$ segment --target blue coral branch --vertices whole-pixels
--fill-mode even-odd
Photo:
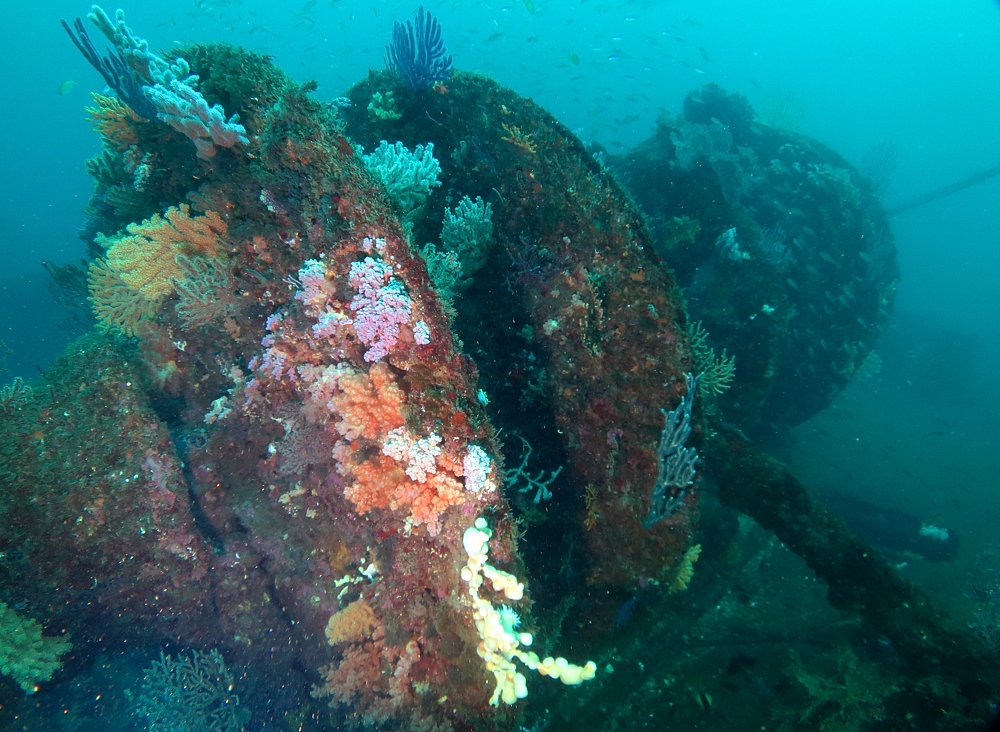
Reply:
[[[386,67],[398,77],[413,91],[424,90],[450,77],[452,70],[452,57],[448,55],[442,39],[442,29],[440,23],[431,13],[420,6],[417,11],[415,23],[410,21],[404,23],[394,22],[392,39],[386,48]]]
[[[651,495],[651,508],[642,525],[648,530],[661,521],[670,517],[681,507],[695,478],[699,457],[695,448],[685,448],[684,444],[691,432],[691,414],[694,398],[701,375],[694,376],[688,372],[685,377],[687,391],[678,406],[669,413],[664,410],[665,422],[657,452],[658,474]]]
[[[90,38],[82,19],[77,17],[72,26],[63,19],[60,21],[73,42],[85,58],[102,76],[107,84],[117,95],[121,101],[143,118],[154,119],[157,113],[155,106],[149,101],[144,92],[144,85],[134,70],[129,66],[121,52],[114,53],[110,52],[103,56],[99,53]]]

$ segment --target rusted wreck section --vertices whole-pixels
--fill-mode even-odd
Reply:
[[[458,72],[436,93],[410,94],[386,74],[374,74],[349,92],[354,104],[346,113],[348,135],[369,150],[383,140],[413,146],[431,142],[442,167],[443,189],[431,197],[415,223],[415,237],[435,238],[446,203],[466,196],[483,198],[493,206],[497,247],[457,306],[459,334],[468,340],[500,338],[517,328],[516,310],[523,309],[531,329],[524,338],[544,355],[546,396],[565,456],[576,505],[576,526],[584,538],[590,584],[622,587],[647,579],[671,579],[688,542],[697,509],[696,492],[690,491],[669,518],[648,529],[643,526],[658,469],[656,453],[663,425],[662,409],[673,409],[685,391],[683,374],[690,368],[685,318],[671,274],[657,259],[642,218],[628,198],[569,130],[536,104],[484,77]],[[505,383],[517,378],[517,365],[478,362],[488,388],[502,393]],[[399,103],[399,119],[383,119],[366,111],[373,97],[390,92]],[[484,350],[486,361],[502,361],[510,356],[504,349]],[[464,325],[462,316],[471,310],[484,325]]]

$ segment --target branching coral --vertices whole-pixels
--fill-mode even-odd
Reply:
[[[243,729],[247,714],[239,706],[239,697],[233,693],[235,682],[220,653],[214,649],[208,653],[195,650],[188,654],[180,653],[176,658],[161,651],[160,659],[146,669],[141,690],[137,698],[137,713],[148,720],[149,729],[177,732],[236,732]]]
[[[700,394],[704,397],[714,397],[720,395],[730,388],[735,374],[735,357],[728,356],[724,349],[720,357],[708,343],[708,334],[701,322],[697,321],[689,324],[689,334],[695,371],[700,374],[699,383]]]
[[[462,274],[469,278],[484,265],[493,241],[492,206],[478,196],[474,202],[466,195],[454,209],[446,209],[442,224],[441,241],[445,250],[456,254],[461,262]]]
[[[432,142],[425,145],[417,145],[412,152],[400,142],[391,145],[383,139],[379,146],[370,154],[362,156],[368,168],[379,180],[388,192],[398,200],[404,211],[410,212],[422,205],[434,188],[440,187],[441,166],[433,154],[434,146]]]
[[[0,417],[12,414],[14,412],[19,410],[31,400],[33,393],[32,387],[24,382],[20,376],[14,378],[12,382],[3,386],[0,390]],[[0,347],[4,346],[1,340],[0,342]]]
[[[417,11],[415,23],[410,21],[403,23],[394,21],[392,41],[386,46],[386,64],[388,69],[414,91],[420,91],[428,88],[438,82],[448,79],[452,71],[452,57],[448,54],[441,37],[442,31],[440,23],[431,13],[420,6]]]
[[[808,707],[799,720],[822,732],[847,732],[858,729],[867,722],[885,718],[884,699],[897,691],[898,687],[873,664],[860,660],[849,648],[841,647],[836,653],[837,673],[830,676],[811,674],[803,664],[797,652],[793,652],[791,670],[796,680],[804,686],[810,699]]]
[[[81,19],[77,18],[72,27],[63,19],[63,27],[83,55],[102,75],[121,100],[139,115],[149,119],[156,118],[185,135],[194,142],[199,158],[208,159],[216,154],[215,144],[225,147],[249,143],[245,128],[239,124],[239,115],[234,114],[227,121],[223,108],[217,104],[210,106],[198,88],[199,77],[190,73],[190,67],[183,57],[175,57],[171,62],[149,49],[148,43],[134,34],[124,21],[124,12],[119,8],[113,21],[102,8],[95,5],[88,17],[115,47],[115,52],[102,56],[98,54]]]
[[[0,602],[0,672],[13,678],[25,692],[30,694],[38,690],[38,682],[51,680],[53,673],[61,667],[60,657],[71,649],[72,645],[68,639],[42,636],[42,626],[35,620],[23,616],[9,609],[6,603]]]

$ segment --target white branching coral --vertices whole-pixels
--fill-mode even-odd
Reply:
[[[400,142],[391,145],[383,139],[377,149],[370,154],[362,156],[368,168],[379,180],[387,191],[396,198],[406,212],[411,212],[423,204],[434,188],[442,185],[438,179],[441,173],[440,164],[433,154],[433,142],[426,145],[417,145],[412,152]]]

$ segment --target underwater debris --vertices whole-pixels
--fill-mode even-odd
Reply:
[[[871,350],[892,309],[899,276],[893,237],[886,212],[863,175],[841,156],[815,140],[766,125],[756,118],[748,100],[712,84],[686,95],[683,116],[660,118],[655,134],[622,156],[610,156],[608,163],[646,213],[660,253],[684,289],[690,320],[699,320],[741,364],[729,390],[718,402],[750,436],[773,436],[823,410],[852,377],[853,372]],[[830,348],[815,348],[823,340]]]
[[[710,437],[701,444],[704,463],[718,484],[721,503],[742,512],[770,530],[793,551],[804,559],[829,586],[827,597],[833,607],[862,615],[887,640],[905,665],[907,678],[919,679],[928,707],[961,718],[987,718],[999,671],[994,653],[972,642],[971,634],[947,623],[926,595],[880,557],[872,548],[851,534],[842,520],[831,515],[810,497],[804,486],[782,464],[757,449],[739,431],[716,417],[710,424]],[[954,682],[943,686],[933,684],[933,679],[942,675]],[[969,690],[969,696],[956,692],[961,686]]]
[[[449,82],[449,95],[420,95],[409,101],[404,119],[389,125],[358,108],[387,83],[386,74],[372,76],[349,90],[355,105],[344,113],[345,128],[352,139],[367,147],[389,137],[410,146],[432,140],[451,196],[490,202],[496,242],[472,286],[457,303],[456,331],[477,364],[491,410],[503,428],[520,431],[523,418],[507,419],[528,407],[540,425],[551,419],[551,432],[526,434],[537,454],[556,457],[549,466],[564,465],[567,490],[554,493],[545,513],[548,527],[581,539],[575,551],[585,558],[587,587],[621,587],[654,576],[668,582],[687,547],[691,523],[697,515],[697,492],[692,488],[666,531],[641,528],[656,470],[656,446],[664,421],[655,403],[677,399],[674,384],[689,367],[686,329],[669,273],[658,264],[644,223],[621,190],[573,135],[537,105],[483,76],[456,71]],[[448,205],[446,196],[432,196],[414,222],[418,236],[433,237]],[[584,525],[585,486],[596,486],[594,509],[603,517],[589,530]],[[506,139],[514,128],[532,135],[531,171],[526,170],[526,152]],[[621,438],[609,444],[607,434],[621,429]],[[562,572],[558,566],[538,571]]]

